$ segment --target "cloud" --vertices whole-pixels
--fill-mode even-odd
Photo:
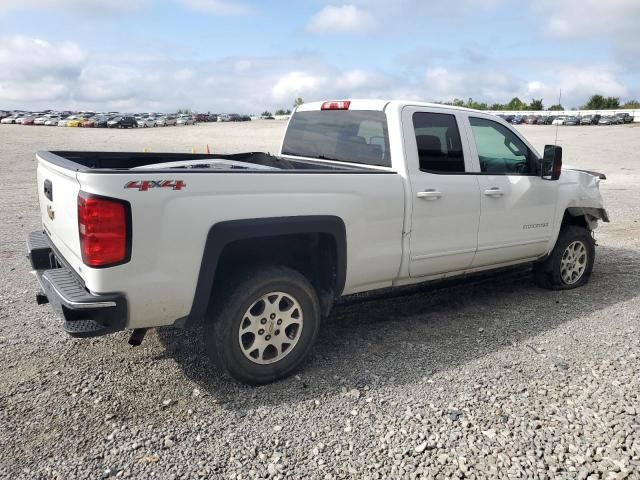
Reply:
[[[470,69],[439,67],[431,67],[426,70],[424,81],[424,86],[429,96],[428,100],[437,101],[449,101],[455,98],[467,99],[471,97],[477,100],[490,103],[499,102],[505,102],[514,97],[522,94],[520,86],[526,83],[509,72],[501,72],[489,67],[482,69]]]
[[[43,40],[19,36],[5,38],[0,38],[0,63],[3,67],[0,71],[0,101],[21,101],[28,102],[42,100],[54,100],[63,99],[68,96],[71,89],[76,84],[82,72],[82,68],[87,58],[87,53],[76,44],[68,42],[53,44]]]
[[[543,30],[549,35],[556,38],[593,38],[594,35],[617,34],[618,32],[630,30],[637,31],[637,27],[640,22],[640,3],[636,0],[565,0],[561,2],[554,0],[536,0],[531,7],[540,17]]]
[[[607,62],[585,64],[501,56],[497,59],[489,55],[478,62],[460,55],[426,55],[420,50],[421,62],[413,62],[413,68],[402,71],[342,67],[331,62],[328,57],[316,52],[305,52],[268,56],[230,56],[206,60],[163,53],[148,55],[132,52],[91,52],[74,42],[54,42],[22,36],[0,38],[0,108],[117,110],[129,112],[142,111],[174,111],[178,108],[190,108],[202,111],[252,113],[291,106],[294,98],[301,95],[306,101],[345,98],[392,98],[438,101],[472,97],[478,101],[504,103],[516,96],[526,101],[542,97],[547,106],[557,102],[558,89],[562,88],[564,106],[579,106],[593,93],[629,98],[640,93],[626,88],[621,80],[624,70]],[[510,64],[510,69],[496,67]]]
[[[596,93],[608,96],[627,98],[631,92],[617,78],[617,70],[609,65],[597,65],[558,64],[553,67],[557,73],[555,82],[532,81],[528,83],[525,94],[526,98],[544,98],[547,106],[557,103],[559,94],[562,88],[562,105],[567,106],[579,106],[584,103],[589,96]]]
[[[128,14],[143,10],[151,2],[147,0],[39,0],[0,0],[0,13],[16,10],[42,10],[73,15],[90,16],[113,15],[119,15]]]
[[[449,101],[457,97],[465,100],[469,97],[489,103],[505,103],[515,97],[527,102],[534,98],[542,98],[546,106],[557,103],[560,89],[562,89],[562,104],[566,107],[581,106],[591,94],[598,93],[608,96],[629,97],[629,90],[618,80],[616,68],[605,64],[574,64],[560,63],[554,64],[546,63],[546,67],[554,72],[553,78],[540,80],[490,68],[460,69],[441,67],[432,67],[427,69],[424,80],[425,90],[428,91],[428,100]],[[522,70],[531,71],[536,68],[528,68]]]
[[[182,0],[182,3],[189,8],[196,11],[217,15],[229,16],[242,15],[246,15],[252,13],[253,9],[247,5],[236,1],[228,0]]]
[[[287,73],[279,78],[271,89],[272,97],[278,101],[284,102],[301,95],[313,96],[318,93],[320,89],[325,87],[329,80],[326,76],[320,75],[315,75],[311,73],[296,71]]]
[[[605,43],[611,43],[614,57],[620,64],[631,70],[640,67],[640,7],[640,0],[565,0],[561,2],[554,0],[537,0],[531,4],[532,11],[537,14],[543,31],[549,37],[561,40],[573,40],[592,39],[596,38]]]
[[[315,33],[321,33],[325,34],[332,33],[364,33],[370,31],[376,24],[375,20],[372,14],[354,5],[344,5],[340,6],[328,5],[312,16],[307,26],[308,31]]]

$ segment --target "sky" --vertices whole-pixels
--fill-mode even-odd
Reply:
[[[517,95],[523,102],[542,97],[545,107],[557,102],[560,88],[564,107],[579,107],[594,92],[627,100],[640,98],[640,0],[349,0],[333,2],[318,0],[277,1],[225,0],[0,0],[0,109],[65,109],[137,111],[173,111],[181,107],[203,112],[261,113],[265,109],[291,108],[294,98],[300,95],[306,101],[348,98],[386,98],[445,102],[457,98],[504,104]]]

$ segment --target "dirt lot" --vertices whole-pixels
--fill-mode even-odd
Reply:
[[[234,152],[250,150],[276,151],[285,125],[280,120],[135,130],[75,129],[2,125],[0,129],[0,395],[0,478],[267,478],[413,478],[417,477],[640,478],[640,126],[560,127],[558,142],[564,147],[565,163],[607,173],[601,187],[612,222],[597,229],[597,261],[590,285],[573,291],[551,292],[536,288],[527,272],[443,289],[426,289],[407,295],[339,307],[324,326],[315,353],[296,377],[260,388],[244,387],[222,376],[205,358],[198,333],[169,329],[150,332],[140,348],[128,347],[126,332],[92,340],[67,338],[48,306],[35,306],[36,280],[29,274],[23,246],[27,233],[39,227],[35,190],[35,150],[46,149],[191,151],[194,146],[201,153],[208,142],[212,151]],[[554,139],[555,127],[525,126],[520,128],[538,149]]]

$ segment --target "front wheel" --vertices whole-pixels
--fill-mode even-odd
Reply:
[[[206,327],[206,343],[209,353],[219,366],[237,380],[251,384],[264,384],[287,376],[294,372],[308,356],[316,339],[320,323],[320,309],[316,292],[306,277],[286,267],[272,266],[254,270],[238,277],[223,291],[217,292],[212,315]]]
[[[565,226],[560,232],[556,245],[547,259],[534,265],[534,278],[537,284],[544,288],[557,290],[562,289],[570,289],[580,287],[588,282],[593,268],[595,256],[595,243],[590,231],[586,228],[575,226]]]

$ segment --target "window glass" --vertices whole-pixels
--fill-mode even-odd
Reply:
[[[522,174],[526,175],[532,173],[529,161],[529,150],[516,134],[503,125],[488,119],[469,117],[480,162],[481,172],[501,174]]]
[[[419,160],[419,170],[436,173],[461,173],[465,171],[463,152],[458,127],[454,115],[437,113],[417,112],[413,114],[413,121]]]
[[[296,112],[291,119],[285,137],[282,150],[282,154],[382,166],[391,166],[389,151],[389,145],[386,116],[383,111],[333,110]]]

